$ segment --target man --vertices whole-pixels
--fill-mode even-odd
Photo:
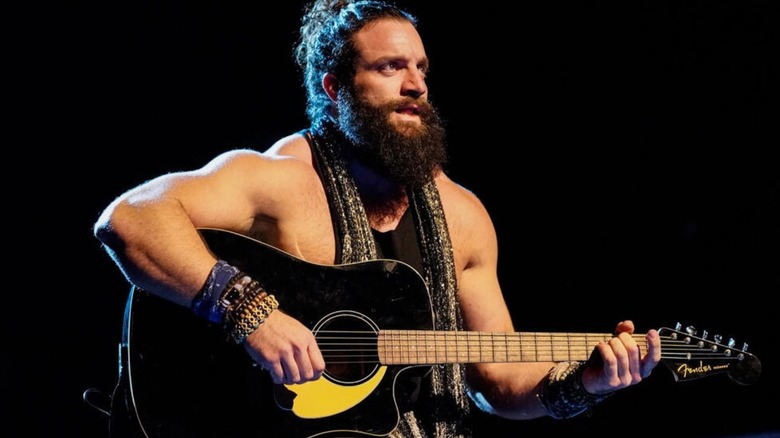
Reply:
[[[346,264],[379,258],[397,258],[416,268],[427,282],[437,331],[515,332],[497,277],[497,240],[491,218],[476,196],[447,177],[444,128],[428,98],[426,79],[429,62],[413,16],[387,3],[368,1],[317,1],[307,9],[295,55],[305,74],[311,128],[281,139],[263,153],[238,149],[218,156],[201,169],[159,176],[119,196],[103,213],[95,225],[95,233],[131,283],[139,289],[192,310],[193,316],[221,327],[279,385],[297,386],[322,380],[329,362],[311,326],[293,317],[306,300],[291,299],[295,292],[270,287],[261,263],[252,274],[214,252],[200,230],[207,228],[226,230],[256,239],[316,265]],[[434,365],[428,374],[398,381],[399,422],[380,432],[393,436],[432,437],[470,436],[467,394],[479,408],[509,419],[530,419],[548,415],[561,419],[580,414],[616,390],[636,384],[649,375],[660,359],[660,341],[656,331],[647,332],[644,352],[633,337],[633,322],[618,323],[615,337],[596,343],[592,361],[525,362]],[[270,432],[276,412],[260,412],[260,428]],[[201,379],[232,385],[230,376],[206,376]],[[205,421],[227,425],[237,419],[215,418]],[[356,419],[342,430],[358,428]]]

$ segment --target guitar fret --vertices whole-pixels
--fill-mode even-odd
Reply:
[[[446,336],[446,332],[442,332],[441,331],[440,336],[443,340],[442,344],[443,346],[443,360],[445,363],[448,362],[447,349]]]
[[[402,361],[408,361],[408,349],[404,348],[402,348],[400,356]],[[403,346],[407,345],[408,337],[408,332],[403,332],[403,342],[400,344]]]
[[[490,350],[491,354],[491,362],[496,362],[495,357],[495,349],[491,348]],[[493,333],[490,334],[491,338],[491,346],[495,344],[495,334]]]
[[[455,338],[456,343],[454,341],[455,346],[454,351],[450,352],[450,354],[454,354],[455,360],[457,360],[458,356],[458,345],[457,338]],[[447,342],[448,338],[450,334],[446,332],[444,332],[444,348],[446,349],[448,344],[452,346],[453,342]],[[447,356],[447,363],[451,360],[450,356]]]
[[[479,356],[479,360],[481,363],[484,359],[483,358],[483,349],[481,341],[481,335],[480,337],[477,333],[478,346]]]
[[[419,363],[420,359],[419,356],[419,349],[415,348],[415,362]],[[415,345],[419,345],[419,333],[417,332],[415,332]]]

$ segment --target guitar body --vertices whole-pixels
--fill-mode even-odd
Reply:
[[[375,356],[354,364],[330,364],[311,394],[295,392],[306,385],[274,385],[267,373],[254,365],[243,347],[229,342],[222,329],[197,318],[189,309],[170,303],[139,289],[132,289],[125,315],[125,363],[133,410],[144,434],[150,438],[183,437],[270,437],[383,436],[395,429],[400,418],[398,400],[404,401],[411,397],[415,381],[429,370],[429,366],[380,366]],[[412,267],[394,260],[381,260],[334,266],[323,266],[305,262],[261,242],[221,230],[202,229],[201,233],[212,251],[220,258],[236,266],[256,279],[279,300],[281,309],[315,331],[343,330],[378,333],[379,329],[433,329],[430,299],[424,281]],[[303,398],[312,396],[318,401],[304,403]],[[316,391],[330,391],[330,396],[323,397]]]

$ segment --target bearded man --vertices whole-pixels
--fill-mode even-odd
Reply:
[[[660,341],[656,330],[635,339],[631,320],[618,323],[615,336],[587,346],[587,357],[564,360],[515,361],[486,352],[480,333],[514,333],[514,326],[497,278],[497,239],[491,219],[480,199],[446,175],[446,146],[444,125],[428,98],[426,78],[430,64],[413,15],[380,1],[319,1],[307,7],[294,56],[303,70],[310,127],[282,138],[263,152],[244,149],[223,153],[199,170],[162,175],[122,194],[107,207],[95,225],[95,233],[135,289],[172,304],[218,330],[256,366],[247,374],[238,366],[184,363],[166,373],[164,383],[179,378],[190,397],[164,399],[166,408],[145,415],[142,406],[133,406],[139,428],[160,430],[181,436],[322,436],[467,437],[473,435],[468,413],[473,406],[510,419],[567,418],[584,412],[611,393],[643,381],[660,360]],[[241,257],[221,253],[203,231],[216,229],[262,242],[293,258],[291,269],[276,261],[279,255],[242,262]],[[321,290],[296,277],[330,277],[328,266],[351,266],[355,270],[380,258],[389,267],[347,299],[339,296],[348,286],[339,281],[324,282]],[[424,299],[383,295],[381,281],[406,270],[421,280]],[[411,334],[387,347],[379,321],[410,329],[426,328],[425,335]],[[434,333],[473,332],[480,344],[472,348],[457,342],[431,347],[438,339]],[[347,346],[366,345],[374,354],[360,357],[354,372],[339,372],[351,356],[340,351]],[[155,334],[175,330],[175,343],[206,343],[201,331],[185,330],[177,324]],[[248,384],[260,374],[282,390],[262,396]],[[181,409],[171,409],[202,393],[218,394]],[[428,324],[418,327],[417,314],[429,312]],[[348,331],[352,337],[331,345],[334,336]],[[321,321],[307,321],[312,309],[321,311]],[[393,354],[413,342],[419,343],[394,359]],[[344,304],[343,312],[331,308],[332,303]],[[314,392],[315,403],[302,404]],[[332,330],[357,326],[362,330]]]

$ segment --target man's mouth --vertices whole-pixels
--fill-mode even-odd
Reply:
[[[413,105],[409,106],[404,106],[397,109],[396,110],[397,113],[402,114],[415,116],[419,116],[419,109],[416,105]]]

